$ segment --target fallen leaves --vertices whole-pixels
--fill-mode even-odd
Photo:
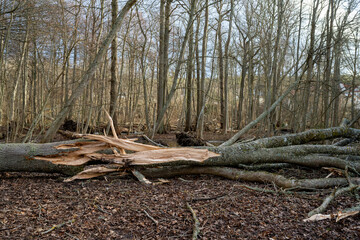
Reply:
[[[3,177],[0,182],[0,194],[2,198],[0,204],[0,239],[145,239],[191,239],[193,221],[191,213],[186,206],[186,202],[190,201],[191,206],[195,210],[201,226],[200,239],[262,239],[262,233],[267,232],[266,239],[319,239],[319,235],[323,239],[359,239],[359,214],[338,222],[326,220],[322,221],[302,222],[305,216],[319,201],[318,196],[306,198],[299,194],[288,195],[248,191],[238,187],[234,187],[234,181],[210,176],[182,176],[186,179],[172,178],[169,183],[162,185],[143,185],[131,178],[84,181],[75,181],[65,184],[58,180],[61,175],[40,174],[36,173],[11,173],[10,177]],[[352,195],[345,195],[341,200],[341,207],[350,206],[354,200]],[[46,234],[40,234],[56,225],[72,219],[76,219],[75,223],[69,223]],[[225,197],[204,201],[191,201],[195,197],[205,197],[216,196],[224,193]],[[266,184],[250,183],[248,186],[266,188],[271,186]],[[158,225],[148,217],[144,210],[157,221]],[[43,207],[39,218],[39,205]],[[26,215],[18,215],[21,210]],[[109,231],[114,231],[111,237]]]

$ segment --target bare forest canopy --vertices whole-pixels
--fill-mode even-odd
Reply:
[[[359,16],[359,2],[354,0],[276,0],[216,0],[137,0],[122,1],[108,0],[45,1],[41,0],[0,0],[0,137],[9,142],[32,141],[41,133],[44,141],[49,141],[66,119],[75,122],[77,131],[84,133],[93,132],[107,124],[107,119],[102,108],[108,109],[118,131],[125,126],[127,131],[139,131],[151,134],[172,130],[194,131],[201,137],[204,130],[223,132],[241,129],[273,106],[271,110],[252,126],[262,132],[267,131],[271,133],[278,128],[286,128],[298,132],[311,128],[339,126],[342,118],[346,117],[356,123],[360,109]]]

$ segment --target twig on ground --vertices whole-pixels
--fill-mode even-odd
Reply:
[[[152,140],[144,134],[142,136],[149,142],[159,147],[167,147],[163,145]]]
[[[335,146],[345,146],[355,141],[357,139],[353,138],[345,138],[347,139],[343,139],[333,144]]]
[[[346,210],[339,211],[336,213],[326,215],[322,214],[315,214],[308,218],[303,220],[305,222],[312,221],[316,221],[328,219],[335,219],[336,217],[336,222],[340,221],[342,219],[359,214],[360,210],[360,205],[356,205],[358,206],[353,206],[355,207],[344,209]]]
[[[296,189],[305,190],[316,190],[318,191],[320,189],[311,189],[295,188],[291,188],[279,191],[278,189],[277,191],[263,188],[249,186],[247,185],[235,185],[233,186],[237,186],[253,191],[257,191],[266,193],[281,194],[314,194],[313,192],[299,191],[290,191],[293,190],[298,190]]]
[[[100,211],[107,214],[112,215],[112,213],[101,208],[99,205],[95,204],[93,205]]]
[[[71,219],[71,220],[55,225],[54,225],[49,229],[41,233],[42,234],[46,234],[58,228],[60,228],[65,225],[69,223],[71,223],[75,222],[75,219]]]
[[[41,214],[42,208],[41,204],[39,204],[39,213],[38,218],[41,218]]]
[[[238,186],[249,190],[262,192],[269,193],[276,193],[276,194],[280,192],[278,191],[276,191],[268,189],[261,188],[248,186],[249,185],[236,185],[234,186]]]
[[[1,228],[0,231],[4,231],[8,230],[17,229],[23,226],[21,225],[19,225],[15,227]]]
[[[356,184],[352,183],[352,181],[350,179],[348,171],[349,167],[347,165],[345,168],[345,175],[347,180],[349,184],[349,186],[353,186]]]
[[[338,189],[335,189],[329,196],[325,198],[322,204],[317,208],[309,212],[308,215],[310,217],[316,214],[321,213],[324,211],[331,202],[333,200],[338,196],[342,194],[347,192],[352,191],[359,188],[359,186],[357,185],[351,184],[350,186]]]
[[[194,201],[201,201],[212,200],[224,197],[230,195],[228,194],[221,194],[221,195],[209,197],[205,197],[195,198],[191,199],[192,203]]]
[[[349,212],[360,211],[360,204],[353,207],[349,208],[343,210],[342,212]]]
[[[146,215],[146,216],[152,220],[155,224],[156,225],[158,225],[158,221],[153,218],[147,211],[143,209],[143,211]]]
[[[207,141],[206,140],[205,145],[208,147],[216,147],[216,146]]]
[[[192,182],[194,181],[184,179],[180,177],[178,179],[184,182]]]
[[[250,138],[241,140],[241,141],[238,142],[240,143],[248,143],[253,141],[256,140],[256,137],[252,137]]]
[[[134,169],[131,170],[131,171],[133,174],[141,183],[146,184],[152,184],[152,182],[147,179],[142,173]]]
[[[69,233],[65,232],[66,235],[74,239],[78,240],[80,239],[75,236]]]
[[[192,214],[192,215],[194,222],[192,238],[192,240],[194,240],[198,239],[198,236],[200,232],[200,223],[198,219],[197,218],[196,214],[192,208],[189,203],[186,203],[187,207],[190,211]]]
[[[72,132],[67,130],[63,131],[65,130],[58,130],[58,134],[59,133],[64,136],[72,139],[78,139],[83,137],[84,135],[85,134],[81,134],[74,132]]]

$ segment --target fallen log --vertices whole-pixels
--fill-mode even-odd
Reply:
[[[343,185],[347,183],[345,178],[314,179],[302,180],[288,179],[276,174],[256,171],[244,171],[236,167],[253,166],[267,164],[286,164],[303,166],[315,168],[326,167],[333,167],[341,169],[349,168],[349,171],[360,172],[360,162],[348,159],[357,159],[360,155],[359,149],[355,147],[344,147],[332,145],[309,145],[310,142],[339,138],[346,138],[359,139],[360,130],[344,127],[332,128],[311,130],[301,133],[272,137],[245,143],[237,143],[231,146],[225,147],[197,148],[164,148],[137,143],[132,140],[98,135],[83,135],[87,140],[76,140],[65,142],[42,144],[0,144],[0,171],[4,172],[9,171],[47,172],[51,173],[56,172],[71,175],[77,174],[72,179],[84,179],[104,175],[111,172],[126,172],[129,168],[137,170],[146,177],[168,177],[189,174],[211,174],[237,180],[272,182],[281,187],[286,188],[302,187],[321,188]],[[95,161],[102,163],[105,167],[97,167],[83,171],[86,165]]]
[[[286,189],[290,188],[301,189],[311,189],[330,188],[330,187],[346,185],[348,183],[346,178],[329,178],[307,179],[296,179],[292,178],[290,179],[278,174],[261,171],[247,171],[234,168],[226,167],[199,167],[179,166],[173,167],[153,168],[149,168],[140,170],[142,174],[146,177],[151,178],[155,178],[164,177],[166,178],[184,175],[196,175],[205,174],[223,177],[229,179],[238,181],[239,180],[243,181],[269,183],[273,183],[277,186]],[[351,179],[355,184],[360,184],[360,178],[353,178]]]
[[[57,146],[64,144],[72,144],[77,141],[64,141],[66,142],[61,142],[41,144],[32,143],[10,144],[0,144],[0,172],[32,172],[55,173],[61,173],[67,175],[72,175],[77,173],[83,170],[84,166],[78,166],[56,165],[49,162],[34,159],[35,156],[48,156],[58,154],[65,151],[54,148]]]

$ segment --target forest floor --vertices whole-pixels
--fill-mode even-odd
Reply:
[[[116,178],[112,177],[70,182],[63,182],[65,176],[54,174],[26,173],[1,173],[0,178],[0,239],[191,239],[194,221],[191,212],[187,207],[187,203],[193,208],[200,223],[200,239],[360,239],[360,216],[356,215],[339,221],[327,220],[312,222],[304,222],[308,212],[319,206],[331,190],[316,192],[286,194],[272,185],[268,184],[233,181],[211,176],[186,176],[168,179],[170,182],[154,185],[145,185],[131,177]],[[299,169],[283,169],[278,172],[288,177],[305,178],[325,177],[329,172],[324,170]],[[338,198],[331,204],[325,213],[330,214],[353,205],[356,198],[349,194]],[[273,190],[275,192],[271,193],[252,190],[247,186]],[[167,141],[174,139],[169,135]]]
[[[310,194],[295,194],[267,193],[251,190],[243,185],[260,187],[274,190],[274,186],[261,184],[239,182],[206,176],[188,176],[170,179],[169,183],[146,186],[132,178],[116,179],[108,179],[104,178],[64,183],[61,175],[11,173],[1,176],[0,191],[0,239],[191,239],[194,220],[185,203],[189,203],[196,213],[200,224],[200,239],[360,239],[360,215],[351,217],[335,222],[335,220],[326,220],[314,222],[304,222],[307,213],[318,206],[329,192]],[[326,213],[332,213],[353,205],[354,198],[350,195],[339,198],[331,205]],[[53,225],[59,225],[53,229]]]

